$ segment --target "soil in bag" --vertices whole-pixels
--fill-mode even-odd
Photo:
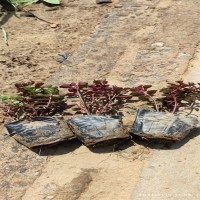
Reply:
[[[80,140],[87,146],[96,146],[99,144],[106,144],[111,143],[119,139],[129,138],[128,137],[128,135],[124,130],[122,123],[121,117],[115,117],[117,118],[103,116],[93,115],[90,115],[86,116],[82,116],[69,119],[67,121],[71,127],[72,130],[79,140]]]
[[[67,124],[63,121],[56,118],[50,117],[36,117],[29,120],[19,120],[5,125],[11,137],[12,137],[22,144],[29,148],[35,147],[38,146],[51,144],[71,139],[75,137],[74,135],[69,128]]]
[[[150,110],[144,109],[140,109],[142,110],[138,110],[136,118],[134,123],[131,129],[131,132],[136,135],[138,135],[145,138],[164,139],[176,141],[181,140],[187,136],[193,129],[198,127],[199,122],[197,118],[192,116],[188,116],[177,114],[161,112],[155,112]]]

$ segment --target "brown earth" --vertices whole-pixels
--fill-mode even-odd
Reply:
[[[14,90],[14,83],[28,80],[43,81],[58,85],[66,81],[77,81],[82,80],[91,81],[96,78],[107,78],[111,83],[126,86],[142,83],[152,83],[159,89],[168,80],[172,81],[176,79],[183,78],[188,81],[196,77],[195,82],[199,78],[198,74],[200,34],[200,2],[196,0],[142,0],[113,0],[113,3],[97,5],[94,0],[63,0],[63,5],[58,7],[54,10],[41,3],[26,7],[25,10],[30,10],[37,16],[50,22],[60,24],[55,28],[51,28],[49,24],[35,18],[25,17],[22,12],[17,12],[17,16],[12,16],[6,23],[2,25],[9,35],[8,46],[4,43],[3,37],[0,41],[0,88],[1,94],[12,94]],[[0,200],[38,200],[42,199],[69,200],[86,200],[90,199],[99,200],[121,200],[136,199],[133,195],[140,193],[142,189],[149,186],[143,183],[146,170],[158,157],[167,159],[168,153],[158,154],[159,150],[152,159],[154,152],[153,148],[148,148],[150,143],[143,141],[137,141],[133,143],[127,143],[90,150],[76,140],[54,146],[37,149],[32,151],[19,144],[7,135],[3,125],[5,121],[1,115],[0,154]],[[196,160],[193,165],[195,169],[199,162],[196,149],[199,137],[195,137],[190,144],[188,139],[189,151],[194,153]],[[58,53],[69,52],[71,56],[64,64],[57,63]],[[177,147],[175,157],[170,153],[171,162],[178,159],[179,152],[183,155],[187,154],[187,147],[180,150]],[[125,112],[124,124],[132,123],[134,116],[134,112]],[[157,186],[153,178],[147,194],[140,199],[150,199],[148,195]],[[162,179],[167,179],[167,166],[157,171],[159,176],[163,173]],[[189,184],[193,180],[196,174],[192,174],[191,178],[183,179],[179,176],[178,181],[185,181]],[[164,187],[166,183],[161,183],[161,194],[165,193]],[[178,166],[179,171],[183,166],[178,162],[170,167]],[[157,159],[158,163],[162,165],[163,159]],[[170,199],[177,199],[177,196],[170,196]],[[188,167],[192,158],[188,157]],[[174,177],[178,176],[178,170]],[[161,199],[169,199],[165,196]]]

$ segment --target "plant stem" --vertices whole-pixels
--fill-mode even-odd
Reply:
[[[147,93],[145,93],[145,97],[146,96],[152,101],[153,101],[156,111],[159,112],[159,109],[157,103],[153,97],[152,97]]]
[[[191,114],[193,111],[195,103],[195,102],[196,101],[192,102],[193,103],[189,106],[191,110],[190,111],[187,115],[187,116]]]
[[[90,115],[90,112],[89,112],[86,104],[79,89],[77,89],[77,93],[79,97],[82,102],[83,106],[84,105],[86,113],[88,114],[86,115]]]
[[[47,107],[48,108],[50,104],[52,99],[52,95],[51,95],[48,102]]]
[[[172,113],[175,113],[177,108],[177,100],[175,96],[173,94],[172,96],[174,100],[174,107]]]

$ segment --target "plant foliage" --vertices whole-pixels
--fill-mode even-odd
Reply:
[[[3,108],[5,115],[11,117],[15,119],[24,118],[29,118],[39,116],[51,116],[64,110],[67,106],[64,99],[64,96],[63,96],[59,94],[59,90],[57,87],[49,85],[50,86],[42,86],[45,84],[41,82],[37,82],[31,81],[29,82],[16,83],[15,86],[17,90],[17,92],[15,96],[10,96],[4,95],[3,94],[2,99],[5,105]]]
[[[117,114],[127,101],[127,100],[132,98],[132,95],[129,95],[129,88],[124,88],[116,86],[113,86],[109,85],[107,81],[103,80],[94,80],[92,84],[90,84],[83,82],[79,82],[78,84],[74,83],[64,84],[59,87],[68,89],[68,93],[65,95],[69,98],[78,98],[80,103],[68,105],[73,108],[79,112],[90,115],[88,114],[93,114],[104,115],[106,114],[113,115]]]
[[[168,83],[167,87],[163,88],[159,91],[161,95],[161,97],[155,97],[157,90],[155,90],[149,89],[153,86],[151,85],[142,85],[132,88],[132,96],[136,96],[140,99],[138,100],[146,101],[153,106],[156,111],[166,111],[170,112],[175,113],[179,111],[181,107],[184,108],[195,109],[199,110],[198,109],[195,105],[197,101],[200,97],[200,84],[189,83],[187,84],[182,81],[177,81],[174,83]]]

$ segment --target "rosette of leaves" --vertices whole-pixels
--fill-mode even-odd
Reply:
[[[5,116],[7,116],[15,119],[24,118],[30,118],[40,116],[52,116],[56,114],[57,113],[61,113],[67,106],[65,102],[65,98],[64,96],[59,94],[59,88],[51,85],[47,86],[42,86],[45,84],[42,82],[37,82],[31,81],[29,82],[16,83],[15,86],[17,90],[17,92],[15,96],[10,96],[4,95],[3,94],[2,99],[5,105],[3,109]]]
[[[148,105],[151,105],[157,112],[161,111],[174,113],[178,112],[181,108],[186,108],[191,110],[192,111],[194,109],[198,110],[198,105],[197,101],[199,100],[200,96],[200,83],[197,84],[193,83],[185,83],[182,81],[177,81],[174,83],[168,83],[166,87],[159,90],[160,97],[156,97],[157,90],[153,90],[151,89],[152,85],[142,85],[132,88],[132,96],[136,96],[140,99],[138,100],[146,101]]]
[[[71,107],[79,113],[87,114],[88,115],[92,114],[101,115],[115,115],[119,113],[119,111],[124,105],[127,101],[133,97],[129,94],[130,92],[129,88],[124,88],[116,86],[109,85],[107,81],[105,80],[94,80],[92,84],[84,83],[86,82],[72,83],[64,84],[60,86],[62,88],[66,88],[69,92],[65,95],[69,98],[75,99],[79,99],[78,103],[69,105],[67,106]]]

